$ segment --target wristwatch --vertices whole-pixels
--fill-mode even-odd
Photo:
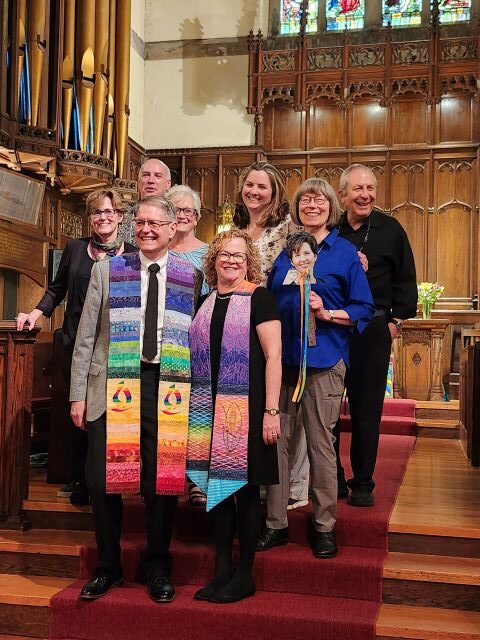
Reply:
[[[333,322],[335,319],[334,311],[332,310],[327,310],[327,311],[329,315],[329,320]]]
[[[394,318],[391,318],[390,322],[394,324],[398,331],[401,332],[403,328],[403,322],[402,320],[398,320]]]
[[[264,412],[270,414],[268,415],[274,416],[279,415],[280,412],[279,409],[273,408],[266,408],[264,411]]]

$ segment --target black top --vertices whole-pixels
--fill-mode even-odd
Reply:
[[[354,230],[347,221],[346,212],[342,215],[339,225],[339,235],[350,241],[368,257],[368,269],[366,273],[374,302],[377,309],[385,309],[395,318],[405,319],[416,316],[417,300],[417,290],[415,264],[413,255],[408,238],[403,228],[396,219],[379,211],[374,209],[370,215],[358,229]],[[370,219],[370,228],[365,242],[368,227]]]
[[[251,297],[250,345],[249,360],[250,364],[249,377],[249,430],[248,453],[248,476],[250,484],[278,484],[278,466],[276,445],[265,445],[263,438],[263,421],[265,405],[265,358],[255,327],[264,322],[280,319],[273,294],[263,287],[257,287]],[[210,332],[210,347],[212,390],[212,398],[215,403],[220,365],[221,345],[224,324],[230,298],[222,299],[217,297],[213,311]]]
[[[95,262],[89,255],[87,249],[90,241],[90,237],[70,240],[63,251],[58,270],[54,280],[48,288],[36,308],[42,311],[43,315],[47,318],[51,316],[55,308],[68,296],[63,325],[63,336],[64,346],[73,350],[74,344],[82,310],[90,280],[91,270]],[[124,243],[124,252],[135,251],[135,247],[128,243]]]

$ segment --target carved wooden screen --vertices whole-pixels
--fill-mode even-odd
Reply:
[[[372,168],[378,180],[378,205],[399,220],[408,233],[415,256],[419,280],[439,281],[444,285],[446,298],[454,298],[458,308],[470,308],[472,298],[479,290],[479,264],[478,247],[480,239],[478,199],[479,179],[477,153],[480,137],[478,71],[480,67],[478,33],[458,38],[443,38],[434,27],[428,40],[392,42],[392,30],[385,30],[385,42],[366,44],[350,44],[346,33],[342,46],[314,47],[308,37],[299,37],[297,49],[266,51],[261,35],[250,40],[250,112],[256,116],[259,144],[263,145],[267,156],[284,171],[290,196],[301,180],[312,175],[320,175],[337,187],[340,171],[353,162],[363,162]]]

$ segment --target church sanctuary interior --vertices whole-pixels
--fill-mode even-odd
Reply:
[[[58,640],[125,640],[155,638],[170,640],[291,640],[480,640],[480,0],[181,0],[0,0],[0,640],[31,638]],[[377,180],[377,208],[401,222],[413,249],[418,283],[438,283],[444,290],[431,309],[419,300],[416,318],[408,319],[393,343],[376,470],[375,506],[360,510],[339,499],[337,527],[338,555],[330,560],[316,560],[307,544],[312,505],[289,511],[289,544],[255,556],[256,595],[235,604],[223,605],[193,600],[193,593],[213,575],[215,558],[207,513],[180,497],[171,548],[177,597],[171,604],[155,604],[135,578],[135,569],[144,544],[143,504],[138,496],[125,499],[122,551],[125,584],[95,602],[79,601],[79,590],[96,566],[96,549],[90,505],[74,505],[56,492],[71,479],[66,437],[65,381],[58,355],[65,303],[29,330],[16,331],[16,315],[33,310],[54,278],[66,242],[91,235],[84,199],[97,188],[115,188],[129,211],[138,199],[137,180],[141,165],[155,157],[170,167],[172,184],[186,184],[200,193],[202,206],[196,237],[208,243],[219,230],[231,227],[240,174],[251,162],[267,160],[281,171],[289,198],[307,177],[323,178],[338,190],[341,172],[354,162],[369,166]],[[350,415],[345,401],[341,413],[341,456],[349,476]],[[128,213],[120,232],[131,240]]]

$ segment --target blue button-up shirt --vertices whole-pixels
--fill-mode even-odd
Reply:
[[[323,299],[324,308],[333,310],[344,309],[348,314],[350,319],[355,325],[355,329],[361,332],[372,317],[375,309],[367,280],[354,246],[338,236],[338,229],[333,229],[323,242],[313,269],[313,273],[316,281],[310,288]],[[301,328],[300,287],[295,284],[283,285],[285,277],[292,265],[285,249],[275,261],[268,282],[268,286],[276,296],[282,324],[282,358],[285,365],[298,366],[300,362],[301,346],[300,340]],[[307,367],[328,368],[333,367],[341,358],[348,366],[349,338],[352,328],[331,322],[315,319],[316,346],[308,346],[307,357]]]

